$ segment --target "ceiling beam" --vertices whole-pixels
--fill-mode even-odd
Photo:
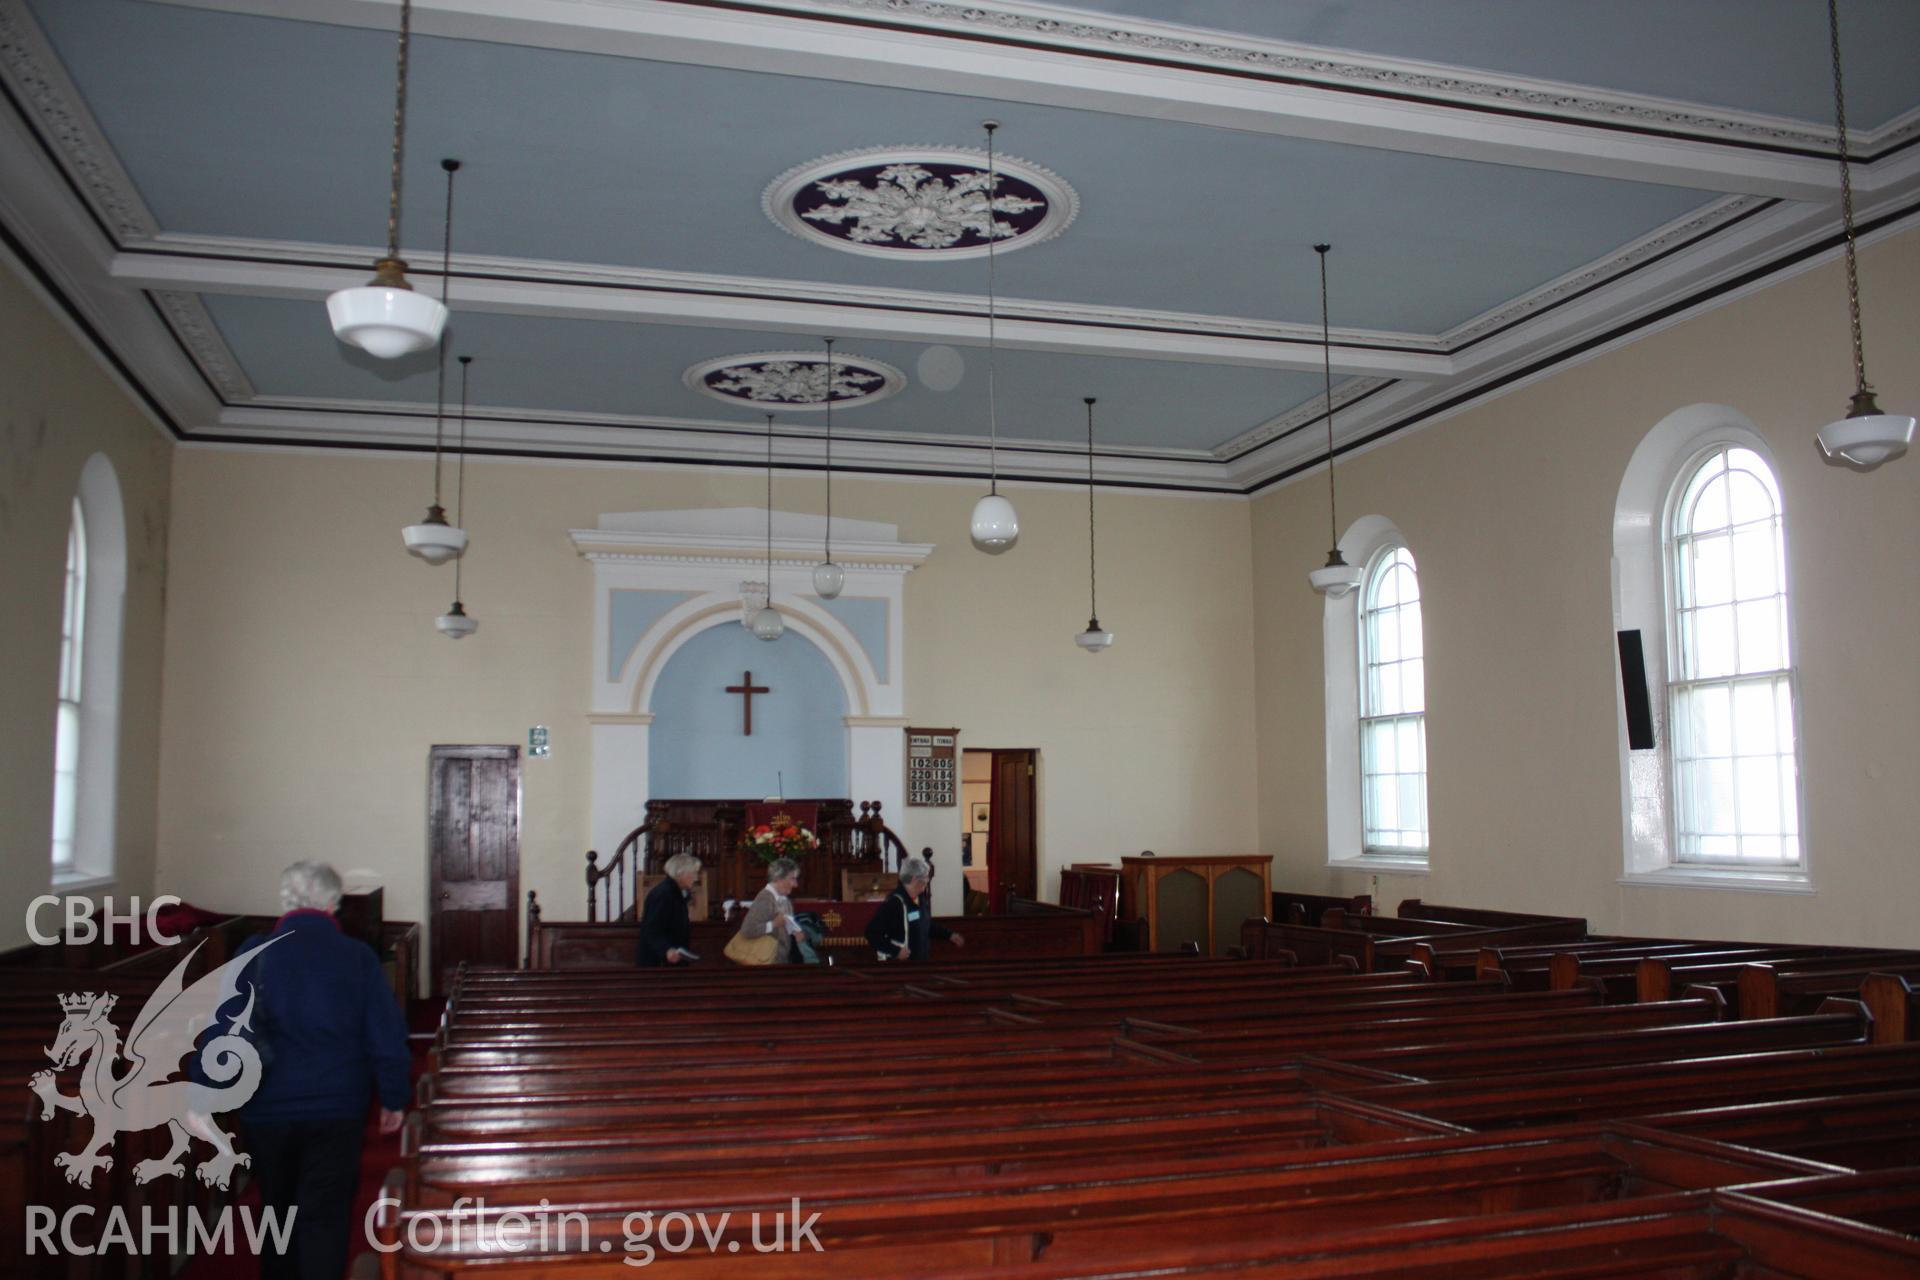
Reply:
[[[1703,190],[1809,200],[1831,198],[1838,181],[1832,160],[1802,151],[1821,146],[1819,132],[1798,122],[1711,112],[1698,106],[1441,66],[1357,55],[1098,14],[1081,15],[1108,31],[1103,38],[1073,34],[1073,24],[1023,25],[1024,7],[1013,3],[944,6],[957,15],[936,23],[859,0],[777,0],[752,6],[711,0],[415,0],[415,30],[431,35],[815,78],[1134,116],[1335,143]],[[187,7],[385,29],[396,27],[398,0],[167,0]]]
[[[984,346],[988,335],[983,302],[971,296],[863,289],[857,291],[783,282],[457,257],[449,302],[456,309],[526,316],[754,330],[807,336]],[[997,340],[1007,349],[1319,372],[1322,359],[1318,326],[1003,299],[998,311]],[[109,268],[119,283],[150,291],[255,295],[320,301],[335,290],[363,283],[369,269],[354,251],[299,245],[155,237],[145,246],[116,253]],[[1453,362],[1430,337],[1335,329],[1332,364],[1340,373],[1427,380],[1451,374]],[[438,292],[431,275],[416,272],[418,286]]]

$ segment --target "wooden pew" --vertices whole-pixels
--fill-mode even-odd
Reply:
[[[1920,1045],[1868,1045],[1865,1006],[1838,1001],[1804,1017],[1725,1023],[1717,988],[1660,1003],[1600,1005],[1600,984],[1514,992],[1506,975],[1459,982],[1252,961],[1134,957],[1122,968],[1084,959],[807,972],[460,974],[436,1047],[440,1066],[407,1130],[400,1210],[381,1226],[396,1241],[409,1223],[444,1222],[461,1195],[575,1207],[608,1251],[396,1253],[384,1265],[394,1280],[483,1266],[490,1280],[562,1272],[570,1278],[625,1273],[620,1226],[633,1210],[702,1212],[817,1198],[835,1276],[932,1275],[1364,1275],[1594,1275],[1889,1275],[1920,1258],[1911,1242],[1763,1196],[1831,1177],[1833,1155],[1900,1159]],[[1623,967],[1655,954],[1693,960],[1750,948],[1679,941],[1602,940],[1594,961]],[[737,1275],[738,1257],[700,1252],[652,1259],[682,1277]],[[752,1256],[755,1269],[783,1276],[820,1275],[818,1256]],[[1345,932],[1397,947],[1416,922],[1369,922]],[[1705,1117],[1730,1097],[1779,1109]],[[1855,1188],[1844,1205],[1864,1216],[1880,1204]],[[1439,924],[1525,929],[1481,920]]]
[[[1466,1080],[1372,1086],[1343,1094],[1354,1099],[1474,1128],[1500,1129],[1641,1116],[1737,1098],[1754,1101],[1833,1094],[1875,1092],[1907,1086],[1920,1070],[1920,1045],[1870,1045],[1764,1052],[1725,1058],[1667,1063],[1655,1069],[1642,1064],[1573,1069],[1497,1077],[1485,1082]]]
[[[1770,1018],[1790,1015],[1812,1009],[1827,998],[1849,996],[1860,992],[1867,979],[1876,973],[1895,974],[1909,980],[1920,979],[1920,962],[1903,965],[1887,963],[1839,963],[1834,967],[1804,967],[1787,962],[1745,964],[1738,973],[1736,1006],[1740,1018]]]
[[[1802,1097],[1656,1114],[1636,1119],[1635,1125],[1666,1132],[1683,1133],[1718,1142],[1803,1157],[1857,1170],[1920,1166],[1920,1087],[1909,1089],[1828,1096]]]

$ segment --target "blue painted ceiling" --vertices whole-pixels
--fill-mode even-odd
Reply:
[[[894,144],[978,146],[983,118],[1001,119],[1000,148],[1058,173],[1080,194],[1080,217],[1060,237],[998,258],[999,295],[1074,308],[1164,312],[1318,326],[1320,293],[1311,243],[1331,238],[1334,326],[1436,336],[1724,198],[1719,192],[1067,107],[1015,103],[808,75],[565,51],[423,33],[414,39],[403,238],[419,278],[432,272],[440,249],[441,156],[461,157],[455,246],[462,255],[690,273],[788,288],[984,295],[985,261],[885,261],[801,241],[764,216],[760,194],[783,170],[827,154]],[[393,43],[388,27],[300,21],[145,0],[28,0],[35,17],[163,233],[371,250],[384,233]],[[1823,7],[1809,0],[1367,0],[1089,0],[1069,8],[1801,118],[1818,125],[1830,109]],[[476,355],[481,404],[542,413],[741,424],[742,416],[684,389],[687,365],[740,352],[813,346],[795,332],[455,311],[455,349]],[[1203,453],[1315,397],[1319,374],[1227,365],[1208,355],[1128,358],[1012,348],[999,361],[1003,435],[1054,446],[1080,439],[1079,397],[1102,397],[1102,443],[1137,450]],[[434,384],[428,357],[384,366],[334,342],[317,301],[226,293],[209,284],[202,299],[258,395],[313,405],[397,401],[430,406]],[[983,351],[960,336],[968,372],[957,389],[935,393],[913,377],[924,343],[850,338],[844,346],[909,371],[906,392],[843,417],[844,428],[922,442],[984,433]],[[1844,0],[1851,97],[1862,129],[1883,123],[1920,102],[1910,64],[1920,36],[1917,0]]]

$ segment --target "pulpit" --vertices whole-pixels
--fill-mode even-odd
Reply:
[[[1270,858],[1266,855],[1156,856],[1123,857],[1121,880],[1121,918],[1142,921],[1148,950],[1175,950],[1187,942],[1197,943],[1204,954],[1223,954],[1228,946],[1238,943],[1241,922],[1250,917],[1265,917],[1269,911]]]
[[[603,867],[596,853],[588,853],[589,918],[625,919],[635,912],[643,883],[656,882],[668,859],[685,852],[700,858],[707,910],[696,918],[717,918],[728,900],[748,901],[765,885],[767,860],[742,844],[751,829],[783,815],[812,830],[820,842],[818,849],[795,859],[800,864],[800,883],[795,896],[835,900],[849,896],[851,886],[863,888],[897,866],[907,852],[884,823],[878,802],[855,803],[846,799],[823,798],[779,800],[649,800],[646,823],[629,834]],[[633,897],[628,899],[618,879],[629,866],[636,868]]]

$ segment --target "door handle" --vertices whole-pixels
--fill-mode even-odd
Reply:
[[[453,895],[452,895],[450,890],[443,890],[440,898],[444,901],[450,901]]]

